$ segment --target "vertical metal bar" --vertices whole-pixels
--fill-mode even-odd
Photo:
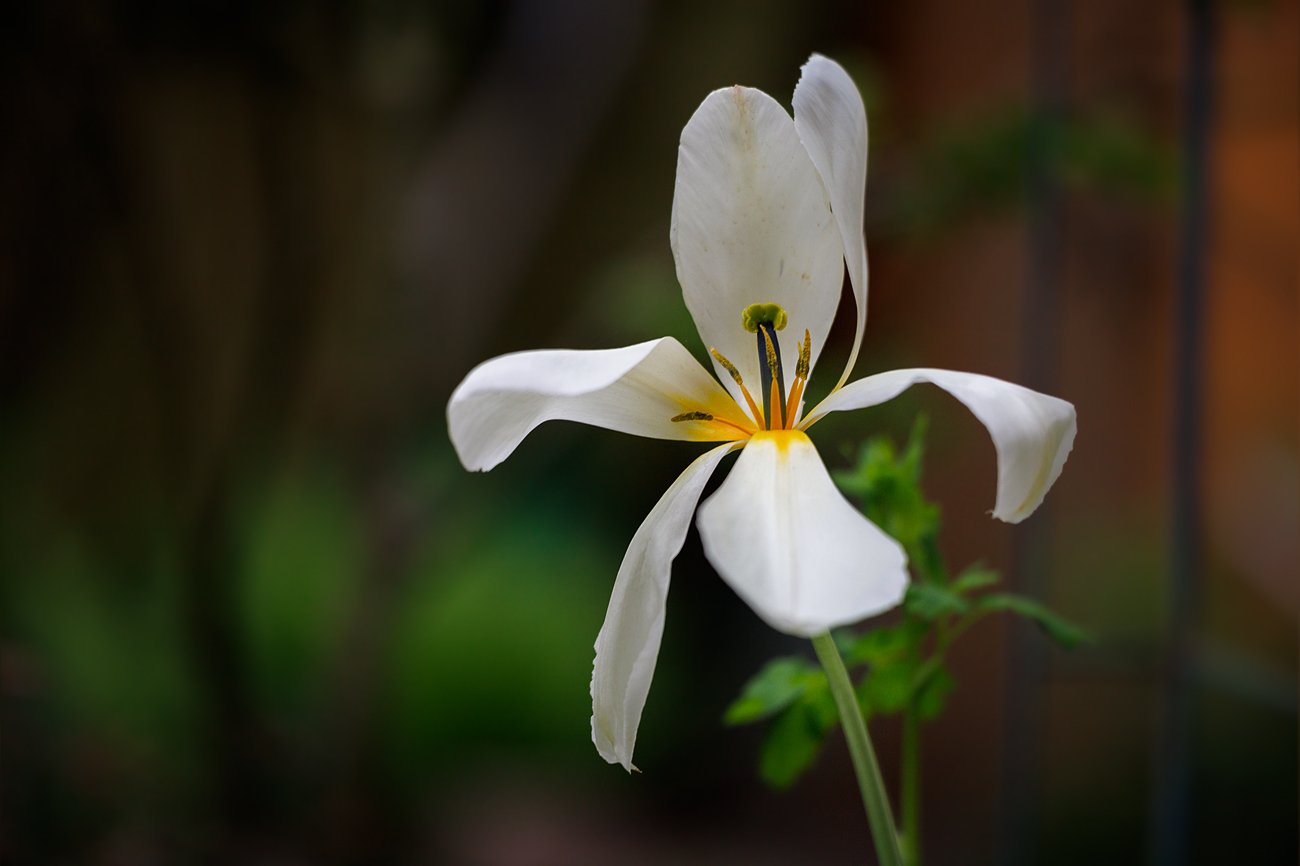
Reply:
[[[1191,743],[1194,718],[1194,651],[1200,557],[1198,524],[1201,500],[1200,473],[1202,358],[1206,242],[1208,238],[1208,151],[1213,102],[1212,69],[1215,22],[1210,0],[1187,0],[1188,36],[1184,129],[1184,171],[1175,326],[1174,398],[1170,568],[1168,586],[1168,617],[1156,738],[1154,745],[1150,839],[1151,862],[1157,866],[1173,866],[1187,862],[1189,832]]]
[[[1022,383],[1036,390],[1054,394],[1058,368],[1059,302],[1065,231],[1059,164],[1059,142],[1068,100],[1071,3],[1067,0],[1035,0],[1031,78],[1031,105],[1027,132],[1028,263],[1022,328]],[[1045,686],[1050,658],[1041,634],[1028,623],[1017,619],[1011,623],[996,852],[995,863],[1023,866],[1037,862],[1045,722]],[[1029,521],[1017,529],[1013,554],[1013,580],[1019,592],[1042,600],[1048,592],[1052,520],[1050,500]]]

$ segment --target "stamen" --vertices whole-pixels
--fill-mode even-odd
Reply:
[[[722,367],[727,370],[741,390],[742,394],[747,402],[753,418],[756,424],[761,424],[762,414],[744,383],[740,373],[736,367],[715,348],[710,347],[710,352]]]
[[[690,411],[673,416],[670,420],[675,423],[690,421],[708,421],[729,426],[739,431],[746,437],[752,436],[754,431],[748,429],[725,419],[716,418],[712,414],[700,411]]]
[[[711,347],[710,352],[720,365],[724,367],[737,383],[743,385],[743,380],[741,375],[737,368],[723,355],[715,348]]]
[[[792,429],[807,382],[810,370],[810,356],[811,340],[809,332],[806,328],[804,340],[799,346],[799,359],[796,369],[796,378],[787,401],[787,410],[786,425],[787,429]]]
[[[783,378],[779,356],[775,344],[775,335],[770,325],[761,325],[760,332],[764,341],[769,385],[765,409],[769,410],[766,419],[769,429],[784,429],[785,399]],[[773,413],[779,413],[775,418],[771,417]]]

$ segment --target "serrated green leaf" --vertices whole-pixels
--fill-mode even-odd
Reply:
[[[865,497],[874,493],[879,483],[881,474],[895,465],[895,451],[892,442],[885,435],[869,438],[861,447],[852,470],[837,470],[832,473],[834,480],[846,495]]]
[[[996,584],[1001,580],[998,572],[980,565],[973,565],[964,570],[949,586],[952,591],[963,594],[973,590]]]
[[[976,603],[977,609],[991,611],[1006,610],[1031,619],[1054,641],[1068,649],[1085,642],[1090,642],[1094,639],[1087,630],[1063,618],[1033,599],[1010,593],[994,593],[979,598]]]
[[[941,714],[946,703],[947,694],[955,687],[955,681],[951,674],[944,668],[939,668],[934,674],[927,678],[918,691],[916,698],[916,708],[919,718],[924,721],[931,720]]]
[[[872,437],[862,447],[852,470],[833,473],[836,483],[844,493],[857,499],[864,514],[905,547],[913,561],[932,566],[923,543],[937,534],[939,522],[939,506],[926,501],[920,487],[922,442],[926,421],[922,416],[917,422],[904,452],[900,456],[888,437]],[[934,569],[922,568],[928,578]]]
[[[904,601],[905,610],[909,613],[928,621],[947,614],[965,614],[969,609],[969,603],[960,595],[942,586],[931,584],[912,583],[908,588]]]
[[[795,782],[801,774],[813,764],[819,754],[829,728],[821,723],[813,706],[800,700],[777,716],[766,732],[760,750],[758,770],[761,777],[770,787],[779,790],[787,788]]]
[[[803,695],[810,686],[818,682],[825,683],[825,675],[816,664],[802,657],[780,657],[771,661],[745,684],[740,696],[725,710],[722,723],[731,726],[751,723],[767,717],[784,709]]]

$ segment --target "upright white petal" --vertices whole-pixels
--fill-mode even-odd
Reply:
[[[857,326],[852,351],[839,383],[846,381],[858,354],[866,324],[868,271],[863,219],[868,153],[868,127],[864,103],[854,82],[839,64],[819,54],[813,54],[804,66],[793,96],[794,120],[797,132],[825,185],[839,230],[857,309]]]
[[[742,328],[742,310],[752,303],[778,303],[786,309],[789,325],[779,336],[787,384],[791,381],[798,356],[796,344],[808,329],[812,342],[812,362],[816,361],[837,308],[843,277],[842,243],[823,186],[787,112],[770,97],[758,90],[738,86],[710,93],[681,132],[670,238],[685,301],[706,344],[719,350],[739,368],[756,400],[760,369],[756,336]],[[739,391],[719,365],[718,375],[739,400]]]
[[[700,507],[697,520],[706,555],[722,577],[765,621],[782,632],[809,637],[888,609],[900,603],[908,582],[903,547],[864,517],[838,492],[808,436],[798,430],[759,433],[748,443],[722,487]]]
[[[743,427],[753,426],[728,394],[675,338],[663,338],[619,349],[585,351],[569,350],[544,350],[513,353],[484,362],[470,372],[453,393],[446,410],[450,437],[463,465],[471,471],[489,470],[506,458],[535,427],[547,420],[571,420],[652,438],[709,441],[734,440],[744,435],[738,428],[716,421],[672,421],[672,417],[696,410]]]
[[[918,382],[929,382],[941,387],[961,401],[984,424],[993,439],[998,459],[998,491],[993,515],[1006,522],[1019,523],[1036,509],[1061,472],[1076,435],[1076,412],[1069,402],[988,376],[937,369],[903,369],[874,375],[854,382],[832,394],[810,412],[805,426],[830,412],[862,408],[886,402]]]
[[[679,477],[651,511],[631,541],[617,576],[604,623],[596,641],[591,690],[593,703],[592,736],[599,753],[610,763],[620,763],[630,771],[637,730],[655,667],[662,634],[672,560],[680,552],[694,510],[704,486],[722,458],[736,445],[724,445],[699,456]]]

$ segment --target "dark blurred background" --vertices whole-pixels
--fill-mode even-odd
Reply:
[[[1097,643],[1065,655],[1003,621],[982,623],[953,660],[959,684],[946,715],[925,733],[924,840],[928,864],[1297,862],[1298,239],[1300,235],[1300,5],[1294,0],[1204,3],[1043,0],[914,3],[375,0],[356,3],[72,0],[5,6],[0,22],[0,558],[3,639],[0,853],[4,863],[802,864],[870,862],[870,841],[841,739],[792,791],[767,792],[754,772],[759,729],[723,729],[721,711],[767,657],[805,647],[766,628],[710,571],[693,531],[675,567],[662,655],[637,744],[638,776],[604,764],[589,741],[591,651],[623,549],[646,512],[699,447],[547,424],[490,475],[464,473],[446,440],[444,401],[472,364],[505,350],[613,347],[670,333],[701,353],[675,278],[667,233],[679,131],[708,91],[737,82],[763,88],[786,105],[810,50],[836,57],[858,81],[870,110],[870,318],[859,374],[912,365],[975,371],[1033,385],[1077,404],[1080,437],[1046,508],[1017,528],[991,521],[996,461],[985,431],[953,401],[932,388],[819,425],[814,436],[832,469],[870,433],[903,438],[917,412],[931,416],[926,491],[944,507],[944,549],[955,567],[980,559],[1095,632]],[[845,301],[819,379],[826,390],[847,353],[854,309]],[[890,785],[896,789],[897,725],[872,724]]]

